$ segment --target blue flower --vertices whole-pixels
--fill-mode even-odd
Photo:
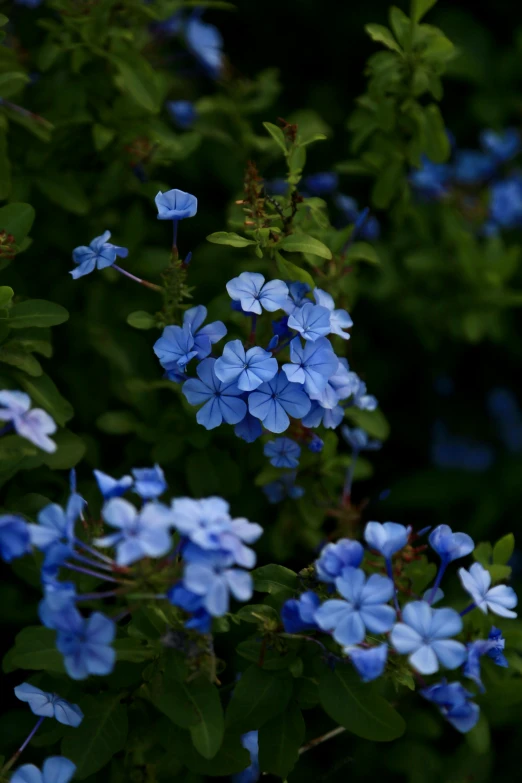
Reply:
[[[95,539],[94,543],[98,546],[105,547],[116,547],[117,553],[117,564],[121,566],[127,566],[145,557],[160,557],[168,553],[172,544],[169,527],[172,523],[172,515],[170,509],[158,503],[146,503],[139,513],[135,507],[128,501],[121,498],[112,498],[103,506],[102,515],[106,523],[116,528],[121,532]]]
[[[191,128],[198,116],[197,112],[193,103],[187,100],[177,100],[173,101],[168,101],[166,104],[167,110],[171,117],[178,127],[185,129]]]
[[[309,340],[313,342],[327,335],[331,332],[330,320],[331,316],[329,309],[320,305],[315,305],[311,302],[307,302],[293,311],[288,320],[288,327],[298,331],[305,340]]]
[[[156,464],[153,468],[132,469],[132,473],[134,478],[134,490],[142,499],[147,500],[158,497],[165,492],[167,488],[167,484],[165,480],[164,473],[160,466]]]
[[[183,584],[186,589],[202,598],[204,607],[212,616],[219,617],[227,613],[229,609],[230,594],[240,601],[247,601],[252,597],[253,591],[252,577],[247,571],[235,568],[217,568],[210,564],[190,562],[186,566],[183,578]]]
[[[306,297],[311,290],[310,286],[306,283],[300,282],[290,282],[288,285],[288,290],[289,292],[288,297],[283,307],[284,311],[289,315],[293,313],[295,309],[301,307],[306,302],[311,301]]]
[[[248,400],[249,411],[252,415],[261,420],[265,428],[271,432],[280,433],[286,430],[290,424],[289,415],[295,418],[301,418],[309,411],[311,403],[305,392],[296,384],[289,382],[284,373],[280,372],[275,378],[268,382],[264,383],[255,391],[250,394]]]
[[[98,470],[94,470],[93,473],[98,485],[98,487],[105,500],[107,500],[113,497],[120,497],[133,487],[133,478],[127,474],[119,479],[115,479],[108,475]]]
[[[270,195],[278,195],[282,196],[286,195],[289,186],[287,181],[283,178],[276,178],[272,180],[265,180],[264,185],[265,191]]]
[[[459,569],[458,574],[462,585],[472,598],[475,605],[486,615],[489,609],[494,614],[509,618],[514,618],[518,615],[511,610],[518,604],[518,597],[512,587],[501,584],[491,588],[491,574],[479,563],[474,563],[467,572],[463,567]]]
[[[313,435],[308,445],[308,449],[313,453],[321,453],[324,448],[324,441],[316,435]]]
[[[295,484],[296,472],[294,471],[283,475],[278,480],[268,483],[261,487],[270,504],[276,504],[283,501],[287,497],[294,500],[301,498],[305,493],[304,488]]]
[[[451,529],[448,525],[440,525],[429,535],[429,542],[431,546],[441,558],[442,562],[446,564],[469,554],[473,551],[475,545],[470,536],[464,533],[453,533]]]
[[[158,220],[178,220],[193,217],[197,211],[197,197],[178,189],[172,189],[164,193],[160,191],[155,197],[155,201],[158,212]]]
[[[350,238],[350,242],[358,238],[370,241],[378,239],[380,235],[380,224],[375,216],[369,216],[369,211],[367,207],[360,212],[356,200],[343,194],[336,194],[334,200],[337,207],[343,215],[347,222],[355,224],[353,232]]]
[[[179,371],[185,368],[192,359],[198,355],[198,351],[195,347],[194,338],[188,324],[182,327],[175,325],[169,325],[164,328],[162,335],[155,343],[153,347],[154,352],[159,359],[161,366],[168,371],[172,370]]]
[[[213,25],[204,22],[196,16],[192,16],[188,21],[185,27],[185,36],[188,49],[198,61],[210,78],[216,79],[220,78],[223,68],[223,39],[218,29]]]
[[[212,496],[213,497],[195,500],[191,498],[177,498],[172,501],[172,524],[182,535],[190,537],[197,531],[207,528],[222,521],[231,519],[229,512],[230,508],[228,503],[220,497]]]
[[[386,666],[388,651],[388,645],[385,643],[370,648],[348,647],[344,650],[348,654],[353,665],[363,681],[368,682],[376,679],[382,675]]]
[[[112,233],[106,230],[103,234],[91,241],[90,246],[79,246],[73,250],[72,258],[74,263],[78,265],[76,269],[73,269],[70,273],[74,280],[91,273],[96,269],[103,269],[113,265],[117,257],[126,258],[129,252],[127,248],[114,245],[108,242]]]
[[[283,605],[281,611],[281,616],[285,632],[288,633],[299,633],[305,630],[318,630],[319,628],[315,620],[315,613],[320,605],[320,600],[318,595],[312,591],[307,591],[301,595],[298,599],[289,599]]]
[[[42,771],[32,764],[25,764],[18,768],[11,777],[11,783],[69,783],[76,771],[76,766],[68,759],[64,757],[54,756],[46,759],[43,764]]]
[[[486,152],[491,154],[498,162],[502,163],[516,156],[521,151],[521,139],[518,130],[514,128],[508,128],[501,133],[497,133],[492,130],[485,130],[481,132],[480,139],[482,146]]]
[[[183,326],[188,327],[194,340],[193,350],[195,350],[198,359],[205,359],[211,352],[211,346],[221,340],[227,333],[227,328],[220,320],[203,326],[202,325],[207,316],[207,308],[201,304],[186,311],[183,318]]]
[[[456,151],[453,175],[457,183],[464,185],[473,185],[487,179],[493,175],[496,169],[497,162],[493,156],[480,151],[463,149]]]
[[[331,295],[318,288],[314,288],[313,295],[317,305],[324,307],[330,311],[330,332],[339,336],[346,340],[350,339],[350,335],[343,330],[353,326],[353,322],[347,311],[342,309],[335,309],[335,302]]]
[[[515,174],[499,182],[493,183],[490,190],[490,216],[493,222],[503,228],[514,228],[522,225],[522,177]]]
[[[441,713],[455,729],[463,733],[470,731],[477,724],[479,717],[479,707],[469,700],[474,696],[469,692],[458,682],[447,683],[445,678],[439,683],[420,690],[421,695],[438,706]]]
[[[23,518],[16,515],[9,514],[5,515],[0,515],[0,556],[3,561],[8,563],[17,558],[22,556],[30,551],[30,536],[27,524]]]
[[[271,313],[283,308],[289,293],[287,285],[282,280],[273,280],[266,283],[264,276],[258,273],[242,272],[239,276],[229,281],[226,285],[229,296],[235,301],[239,301],[243,310],[248,313],[262,314],[262,308]]]
[[[322,424],[327,429],[336,429],[344,418],[344,411],[342,407],[337,405],[332,408],[326,407],[322,401],[317,401],[313,400],[311,406],[310,410],[306,416],[302,420],[303,427],[314,428],[318,427]]]
[[[325,388],[329,379],[337,369],[339,362],[328,339],[321,338],[314,342],[305,342],[304,349],[299,337],[295,337],[290,344],[290,364],[283,365],[282,369],[289,381],[303,385],[308,395],[319,395]]]
[[[247,352],[238,338],[225,344],[222,357],[216,360],[215,373],[219,380],[225,383],[237,383],[238,388],[244,391],[252,391],[256,389],[263,383],[272,379],[278,371],[278,362],[271,354],[260,347],[252,347]]]
[[[45,627],[55,629],[61,625],[64,616],[71,612],[76,612],[76,588],[74,582],[61,582],[52,577],[48,577],[44,571],[44,597],[40,602],[38,608],[38,614],[41,621]]]
[[[441,199],[448,192],[448,187],[452,172],[450,166],[443,164],[436,164],[430,161],[424,154],[421,158],[421,167],[410,173],[409,180],[413,188],[422,200],[429,201]]]
[[[474,680],[481,692],[485,691],[481,678],[481,670],[480,659],[484,654],[492,659],[496,665],[503,667],[508,667],[508,662],[504,655],[505,641],[500,630],[494,627],[492,627],[487,640],[481,639],[473,641],[467,645],[467,659],[464,664],[463,669],[463,674],[467,677]]]
[[[323,630],[332,632],[333,637],[339,644],[346,645],[360,644],[364,640],[367,630],[372,633],[381,634],[391,630],[395,617],[395,610],[386,603],[393,597],[394,589],[392,580],[379,574],[372,574],[367,580],[363,571],[347,565],[335,582],[337,590],[346,600],[335,599],[326,601],[317,611],[315,615],[316,621]]]
[[[368,395],[366,385],[355,373],[351,373],[351,382],[353,385],[351,404],[360,409],[372,411],[376,409],[378,404],[377,399],[372,395]]]
[[[341,433],[346,442],[350,445],[353,450],[358,452],[362,450],[379,450],[383,444],[379,441],[374,439],[370,439],[367,433],[360,428],[352,428],[352,429],[345,425],[341,428]]]
[[[390,638],[393,645],[400,654],[408,654],[408,659],[413,668],[421,674],[432,674],[438,671],[439,663],[449,669],[454,669],[461,665],[466,658],[466,647],[461,643],[449,638],[461,632],[462,628],[462,621],[458,613],[449,608],[433,609],[426,601],[415,601],[406,605],[402,612],[402,622],[397,623],[392,629]]]
[[[57,649],[64,657],[64,664],[67,672],[72,679],[79,680],[86,679],[90,674],[97,675],[107,675],[113,670],[116,658],[116,652],[111,646],[116,633],[116,627],[114,622],[99,612],[94,613],[86,620],[77,611],[65,613],[57,627],[58,632],[56,642]]]
[[[304,180],[305,187],[312,195],[316,196],[327,195],[333,193],[337,189],[339,180],[338,175],[334,172],[321,172],[307,176]]]
[[[244,418],[239,423],[235,425],[234,430],[235,435],[246,442],[251,443],[258,439],[263,434],[263,429],[260,421],[247,412]]]
[[[28,524],[29,533],[32,544],[45,553],[44,567],[50,568],[61,565],[65,559],[72,554],[74,546],[74,526],[76,521],[80,516],[85,505],[85,501],[77,494],[73,493],[70,497],[65,510],[57,504],[50,504],[44,507],[37,516],[38,524]]]
[[[334,583],[337,578],[341,576],[343,569],[347,566],[357,568],[362,561],[364,553],[363,546],[357,541],[349,539],[341,539],[334,543],[329,543],[321,550],[319,558],[315,563],[315,569],[319,580],[328,583]]]
[[[23,683],[13,689],[16,696],[20,701],[28,703],[33,714],[41,717],[54,718],[61,724],[74,727],[78,727],[82,721],[84,716],[82,711],[78,705],[70,703],[56,694],[45,692],[38,688],[28,683]]]
[[[56,424],[48,413],[41,409],[31,409],[31,399],[27,394],[17,391],[2,390],[0,396],[0,421],[10,422],[18,434],[43,450],[49,453],[56,452],[57,445],[47,436],[57,431]]]
[[[203,633],[210,633],[212,622],[212,617],[203,606],[203,601],[202,597],[191,592],[184,587],[182,583],[178,583],[167,591],[168,600],[174,605],[180,607],[185,611],[191,613],[192,617],[185,622],[185,627]]]
[[[201,407],[196,416],[197,421],[209,430],[218,427],[224,421],[228,424],[237,424],[245,417],[247,410],[246,404],[240,397],[241,391],[235,383],[223,383],[215,374],[215,359],[209,358],[202,361],[197,368],[198,379],[190,379],[183,384],[182,392],[191,405],[205,404]]]
[[[394,522],[386,522],[382,524],[378,522],[371,521],[365,526],[364,537],[370,548],[377,551],[386,558],[390,558],[394,554],[405,547],[408,541],[411,528]]]
[[[289,438],[283,437],[264,444],[264,455],[270,458],[270,464],[278,468],[295,468],[298,466],[301,449],[299,445]]]
[[[254,730],[241,735],[241,743],[245,749],[249,752],[251,761],[250,765],[239,773],[232,775],[232,783],[256,783],[259,779],[260,775],[259,758],[258,730]]]
[[[338,406],[339,401],[346,399],[355,393],[359,388],[360,380],[355,372],[350,372],[346,359],[342,358],[338,361],[337,370],[329,377],[325,387],[320,394],[310,394],[311,399],[318,401],[323,408],[333,409]],[[341,419],[345,415],[343,411]]]

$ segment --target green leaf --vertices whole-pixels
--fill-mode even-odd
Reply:
[[[12,203],[0,208],[0,230],[5,230],[7,234],[12,234],[15,239],[15,243],[20,246],[29,233],[35,218],[35,213],[33,208],[29,204],[21,203]]]
[[[262,669],[256,665],[252,665],[244,671],[234,690],[233,694],[226,711],[226,723],[227,727],[235,726],[243,732],[257,729],[274,716],[286,709],[293,689],[293,679],[287,672],[283,675],[269,672]]]
[[[10,310],[8,322],[11,329],[18,329],[30,327],[48,327],[57,325],[63,323],[69,319],[69,313],[63,306],[44,300],[32,299],[14,305]]]
[[[27,626],[15,637],[15,645],[10,654],[10,663],[17,668],[64,673],[63,657],[56,648],[56,631],[39,626]]]
[[[33,377],[37,377],[42,375],[43,371],[41,366],[37,359],[29,352],[21,346],[18,346],[11,341],[0,347],[0,362],[13,366]]]
[[[211,759],[217,754],[223,741],[224,731],[224,715],[217,688],[206,680],[201,679],[191,684],[191,695],[198,708],[198,723],[190,727],[191,738],[195,748],[204,758]]]
[[[286,140],[282,129],[274,124],[267,122],[263,122],[263,125],[267,131],[272,137],[276,143],[280,148],[286,156],[287,152]]]
[[[142,639],[127,637],[126,638],[116,639],[113,644],[113,647],[116,651],[118,661],[125,661],[133,663],[139,663],[154,657],[155,653],[153,649],[149,647]]]
[[[322,706],[330,717],[349,731],[362,738],[377,742],[395,740],[405,732],[405,723],[403,719],[384,698],[379,695],[377,688],[373,683],[363,683],[352,667],[338,663],[333,671],[325,668],[321,675],[319,685],[319,695]]]
[[[438,106],[434,104],[430,104],[424,111],[424,132],[425,140],[424,151],[431,161],[438,163],[444,162],[448,159],[451,149],[450,141],[446,132],[443,119]]]
[[[292,234],[282,238],[277,244],[277,249],[289,252],[301,252],[321,257],[328,260],[332,258],[332,254],[329,248],[321,242],[313,237],[305,234]]]
[[[237,611],[236,616],[243,621],[249,623],[257,624],[265,622],[274,623],[277,625],[280,621],[277,612],[270,606],[263,604],[249,604],[249,605],[242,607]]]
[[[380,260],[374,247],[366,242],[354,242],[348,249],[345,257],[347,261],[357,261],[362,260],[374,264],[379,264]]]
[[[493,583],[503,581],[510,578],[512,570],[510,566],[499,564],[491,564],[486,566],[487,569],[490,574]]]
[[[7,72],[0,74],[0,96],[3,98],[9,98],[22,90],[25,85],[31,81],[25,73],[18,71],[14,71],[12,72]]]
[[[38,450],[35,446],[25,439],[17,435],[4,435],[0,440],[0,469],[5,471],[5,463],[8,462],[15,464],[19,462],[27,456],[37,456]]]
[[[93,141],[96,151],[101,151],[107,147],[114,138],[116,132],[112,129],[99,124],[93,124],[92,129]]]
[[[480,542],[475,548],[473,552],[473,556],[475,560],[485,567],[486,567],[490,564],[492,560],[493,550],[492,545],[488,542]]]
[[[31,397],[36,407],[40,406],[46,409],[54,419],[59,426],[64,426],[74,413],[72,406],[65,400],[59,392],[53,381],[45,374],[37,378],[31,378],[21,373],[12,373],[20,385]]]
[[[432,8],[438,0],[411,0],[411,10],[410,14],[414,22],[419,22],[431,7]]]
[[[305,731],[305,725],[301,711],[296,704],[291,704],[288,709],[261,727],[259,734],[259,762],[261,771],[271,773],[285,780],[299,758],[299,749],[304,741]]]
[[[41,457],[42,462],[50,468],[56,470],[68,470],[74,467],[81,461],[85,454],[86,450],[86,446],[82,438],[68,430],[63,430],[52,436],[58,447],[54,453],[49,454],[43,453]]]
[[[254,590],[267,593],[274,594],[284,591],[293,594],[298,588],[298,580],[295,572],[283,566],[274,564],[271,564],[257,568],[252,572]]]
[[[127,317],[127,323],[134,328],[142,330],[147,330],[157,326],[156,318],[151,314],[145,311],[137,311],[130,313]]]
[[[410,21],[403,11],[395,6],[392,6],[389,11],[389,17],[391,26],[396,39],[403,48],[407,48],[408,41],[412,31],[412,26]]]
[[[328,139],[327,135],[323,133],[315,133],[305,139],[299,141],[301,147],[309,146],[309,144]]]
[[[110,434],[119,435],[128,434],[137,430],[139,422],[133,413],[127,410],[121,411],[107,411],[99,416],[96,422],[96,426],[101,430]]]
[[[515,537],[511,532],[498,540],[493,547],[493,564],[506,565],[512,556],[515,546]]]
[[[86,696],[80,700],[80,706],[84,713],[84,719],[78,728],[68,728],[61,745],[61,754],[71,760],[77,767],[75,778],[81,780],[93,774],[104,767],[116,753],[123,749],[127,738],[128,728],[127,708],[120,703],[122,695],[113,693],[108,695]]]
[[[113,57],[112,60],[119,72],[115,77],[116,84],[122,91],[126,93],[140,106],[148,112],[159,113],[161,99],[158,75],[149,63],[142,56],[138,55],[127,60],[119,57]]]
[[[0,308],[5,307],[11,300],[14,294],[13,289],[8,286],[0,286]]]
[[[351,423],[363,429],[373,438],[381,440],[385,440],[389,437],[390,431],[390,426],[380,407],[373,411],[361,410],[354,407],[346,408],[345,415]]]
[[[88,199],[75,174],[71,172],[50,172],[44,177],[36,178],[35,182],[39,189],[45,196],[65,210],[74,214],[82,216],[88,213],[90,206]]]
[[[8,148],[6,134],[0,131],[0,199],[7,199],[10,193],[12,185],[11,174],[11,165]],[[2,226],[0,222],[0,230],[2,230]],[[0,216],[2,212],[0,209]]]
[[[307,271],[288,261],[282,257],[280,253],[276,252],[276,264],[279,273],[284,280],[297,281],[307,283],[312,290],[315,286],[315,283],[311,275]]]
[[[489,725],[488,721],[483,712],[481,712],[478,723],[469,732],[465,734],[466,741],[471,750],[474,754],[481,755],[488,753],[491,743],[491,739]]]
[[[395,40],[390,30],[385,26],[378,24],[367,24],[364,28],[367,33],[374,41],[382,43],[388,48],[400,53],[401,49]]]
[[[383,209],[387,208],[401,185],[403,180],[403,164],[401,160],[393,160],[382,170],[377,179],[372,192],[372,200],[376,207]]]
[[[244,247],[257,244],[254,240],[248,239],[239,235],[239,234],[232,232],[218,231],[206,237],[208,241],[215,244],[228,245],[234,247]]]

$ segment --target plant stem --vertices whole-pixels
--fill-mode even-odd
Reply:
[[[340,735],[347,730],[342,726],[338,726],[338,727],[330,731],[325,734],[310,741],[299,749],[298,753],[300,755],[312,749],[326,741]]]
[[[126,580],[120,580],[102,573],[102,574],[76,565],[67,561],[63,563],[67,568],[87,575],[92,576],[103,581],[103,580],[119,584],[133,584]]]
[[[119,272],[130,279],[144,286],[161,293],[163,289],[161,286],[152,283],[148,281],[143,280],[127,271],[113,263],[112,268]]]
[[[358,458],[359,454],[359,450],[353,448],[352,455],[352,460],[347,470],[343,489],[342,500],[343,505],[346,505],[350,500],[353,478],[356,462]]]
[[[112,573],[112,566],[97,562],[76,552],[72,552],[72,557],[81,562],[92,567],[101,569],[110,573]]]
[[[178,230],[178,220],[173,220],[173,242],[172,249],[173,257],[178,258],[177,238]]]
[[[471,611],[475,608],[476,608],[476,604],[474,602],[470,604],[470,605],[460,612],[460,615],[461,617],[465,615]]]
[[[6,763],[0,771],[0,775],[4,775],[14,764],[32,739],[41,725],[45,719],[45,717],[40,717],[36,724],[26,739],[20,747]]]
[[[429,596],[428,600],[428,604],[432,604],[435,598],[437,590],[444,574],[447,566],[447,562],[442,561],[434,584]]]
[[[94,556],[98,557],[99,559],[112,566],[115,562],[113,559],[87,544],[83,541],[75,537],[75,543],[82,548]]]
[[[385,558],[386,569],[388,577],[392,580],[394,589],[394,602],[396,611],[399,616],[400,613],[400,609],[398,601],[397,588],[394,577],[392,563],[391,558]]]

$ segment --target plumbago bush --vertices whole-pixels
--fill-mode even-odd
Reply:
[[[508,282],[518,274],[519,246],[511,238],[522,220],[520,178],[514,163],[522,145],[517,129],[482,132],[480,152],[460,149],[445,128],[440,109],[443,73],[456,52],[441,30],[423,21],[434,0],[413,0],[409,15],[392,7],[389,26],[368,24],[370,38],[386,47],[367,63],[368,86],[348,124],[354,158],[311,174],[306,162],[330,135],[322,119],[309,110],[279,121],[268,111],[278,92],[277,74],[269,69],[250,81],[235,74],[219,30],[202,16],[205,9],[227,11],[227,4],[22,2],[0,20],[7,31],[0,59],[0,167],[5,205],[0,208],[0,272],[11,275],[0,288],[0,551],[7,581],[24,585],[2,595],[29,608],[2,663],[9,703],[20,720],[2,723],[0,780],[22,783],[201,781],[214,776],[246,783],[268,775],[286,781],[342,776],[347,752],[355,778],[377,775],[381,753],[398,780],[454,780],[480,774],[492,727],[501,726],[519,705],[522,637],[511,580],[515,540],[511,532],[492,542],[475,540],[459,517],[434,524],[388,515],[353,491],[355,481],[369,477],[390,428],[366,375],[365,361],[382,361],[350,347],[365,338],[351,314],[357,302],[382,302],[388,330],[402,317],[426,340],[426,353],[449,336],[473,343],[509,328],[505,313],[521,296]],[[31,269],[16,273],[26,254],[36,266],[47,263],[30,235],[40,216],[64,228],[55,245],[70,259],[54,289],[72,314],[63,305],[32,297]],[[190,193],[179,186],[207,161],[227,184],[228,216],[223,231],[212,219],[205,245],[198,220],[213,206],[204,185]],[[371,207],[361,207],[339,184],[343,173],[369,178]],[[419,406],[409,404],[409,428],[415,429]],[[21,40],[36,48],[30,58],[20,56]],[[122,454],[110,437],[127,436]],[[75,411],[52,378],[61,378]],[[73,349],[82,359],[67,373]],[[52,328],[60,354],[53,360]],[[204,258],[221,264],[218,276]],[[495,411],[507,408],[497,393]]]

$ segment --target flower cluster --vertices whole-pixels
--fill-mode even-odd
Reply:
[[[516,617],[517,597],[512,588],[504,584],[491,585],[493,577],[484,566],[476,561],[468,570],[460,568],[457,575],[472,601],[460,613],[450,607],[432,608],[444,595],[440,587],[441,580],[450,563],[471,553],[475,547],[472,540],[466,533],[455,533],[446,525],[441,525],[431,532],[428,543],[441,559],[439,569],[433,585],[422,595],[414,595],[406,585],[401,584],[401,568],[394,566],[408,549],[410,559],[416,554],[412,542],[417,536],[408,527],[392,522],[367,522],[364,532],[367,551],[359,541],[344,539],[326,545],[315,563],[313,587],[299,596],[286,601],[282,609],[282,619],[285,631],[292,634],[327,632],[342,649],[344,658],[337,657],[340,666],[348,658],[364,682],[371,681],[384,674],[389,660],[405,655],[416,679],[422,684],[421,694],[439,707],[444,717],[461,732],[469,731],[477,722],[480,708],[470,699],[474,696],[457,681],[448,683],[446,679],[428,686],[423,677],[436,674],[440,669],[459,670],[483,691],[480,661],[486,655],[500,666],[508,666],[503,651],[505,642],[499,629],[493,627],[487,639],[477,639],[467,643],[461,640],[464,628],[463,617],[475,609],[507,618]],[[412,599],[404,603],[398,599],[405,594]],[[383,558],[382,567],[375,560],[375,555]]]
[[[70,678],[81,680],[91,675],[105,675],[113,670],[116,654],[112,643],[116,634],[116,623],[120,612],[112,618],[96,610],[86,618],[78,609],[81,602],[107,598],[113,601],[124,599],[167,601],[180,608],[179,623],[199,632],[209,633],[213,617],[221,617],[229,611],[230,595],[243,602],[251,598],[253,588],[249,570],[255,565],[256,555],[248,545],[254,543],[262,533],[262,527],[243,518],[232,519],[227,502],[218,497],[196,500],[180,498],[167,505],[158,499],[168,489],[162,470],[157,467],[134,469],[131,474],[117,480],[97,470],[94,474],[104,501],[101,513],[103,521],[112,531],[87,543],[75,531],[79,519],[88,530],[92,524],[85,516],[86,502],[76,491],[74,474],[71,483],[71,493],[65,508],[53,503],[46,506],[39,512],[36,523],[28,523],[19,515],[0,516],[0,552],[4,560],[9,561],[28,552],[32,546],[44,553],[41,574],[44,597],[39,606],[40,621],[47,627],[56,631],[56,644]],[[60,581],[61,570],[79,573],[110,584],[109,591],[78,594],[74,581]],[[133,492],[140,500],[140,508],[122,496]],[[106,548],[114,552],[114,558],[99,550]],[[158,592],[150,593],[151,583]]]

